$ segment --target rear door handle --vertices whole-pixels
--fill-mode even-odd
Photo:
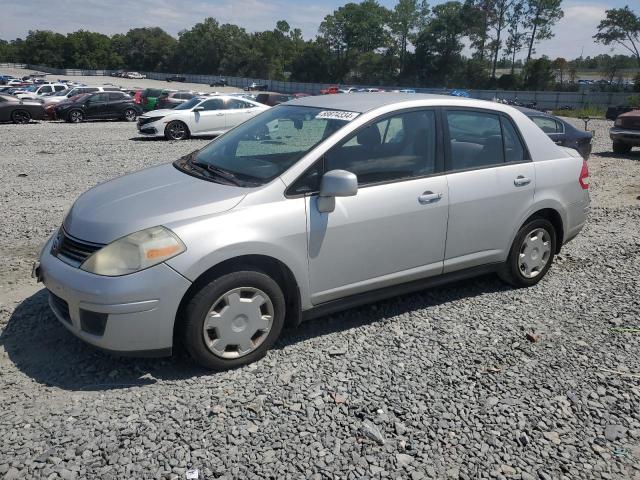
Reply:
[[[518,187],[523,186],[525,186],[531,183],[531,179],[520,175],[514,181],[514,185]]]
[[[437,202],[443,197],[443,193],[434,193],[430,191],[426,191],[418,197],[418,200],[420,204],[429,204]]]

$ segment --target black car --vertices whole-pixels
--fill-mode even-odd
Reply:
[[[221,78],[217,80],[214,80],[210,85],[210,87],[226,87],[228,84],[225,78]]]
[[[183,76],[177,75],[173,75],[165,78],[166,81],[169,82],[185,82],[186,80],[187,79]]]
[[[591,132],[580,130],[575,127],[561,118],[532,109],[516,107],[532,120],[537,125],[558,145],[571,148],[577,150],[586,161],[591,153],[593,135]]]
[[[86,119],[121,119],[132,122],[142,113],[142,109],[139,105],[135,104],[133,98],[123,92],[97,92],[95,93],[83,94],[76,97],[67,102],[64,102],[55,107],[55,117],[59,119],[63,119],[69,122],[76,123],[80,122]]]

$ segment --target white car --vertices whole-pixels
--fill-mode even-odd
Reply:
[[[36,99],[46,94],[62,91],[68,88],[65,84],[58,83],[56,84],[45,84],[33,85],[27,88],[22,92],[14,94],[18,99]]]
[[[125,78],[134,79],[145,79],[146,77],[147,76],[138,72],[127,72],[124,76]]]
[[[202,96],[196,97],[172,109],[153,110],[139,117],[137,126],[140,133],[147,136],[156,137],[164,137],[170,140],[182,140],[194,136],[212,136],[221,134],[258,114],[270,108],[253,100],[227,95],[219,95],[215,96]]]

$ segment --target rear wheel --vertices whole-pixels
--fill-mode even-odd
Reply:
[[[29,112],[25,110],[21,109],[16,109],[18,110],[13,111],[11,115],[11,119],[13,123],[18,124],[26,124],[30,122],[31,118],[31,116]]]
[[[68,113],[67,117],[67,121],[73,123],[78,123],[82,122],[84,118],[83,113],[79,110],[73,110]]]
[[[632,148],[632,146],[628,144],[618,141],[614,141],[613,144],[613,152],[615,153],[622,154],[626,154],[630,152]]]
[[[135,121],[137,117],[137,113],[135,109],[129,108],[124,111],[123,116],[126,121],[131,122]]]
[[[512,245],[507,261],[498,274],[503,281],[515,287],[526,287],[535,285],[545,276],[552,263],[556,248],[556,232],[551,222],[544,218],[534,218],[521,227]]]
[[[278,284],[269,276],[261,272],[250,270],[241,270],[223,275],[202,287],[187,303],[184,312],[183,342],[188,352],[196,362],[205,367],[216,370],[224,370],[251,363],[263,357],[279,336],[284,323],[285,313],[285,298]]]
[[[189,131],[187,125],[180,121],[171,121],[165,128],[165,138],[169,140],[183,140],[189,138]]]

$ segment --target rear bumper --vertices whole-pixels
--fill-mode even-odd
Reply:
[[[591,208],[590,205],[590,198],[587,192],[584,200],[569,205],[567,211],[567,223],[568,227],[564,234],[563,245],[574,239],[580,232],[584,226]]]
[[[640,146],[640,130],[635,130],[612,127],[609,132],[612,140],[635,146]]]

